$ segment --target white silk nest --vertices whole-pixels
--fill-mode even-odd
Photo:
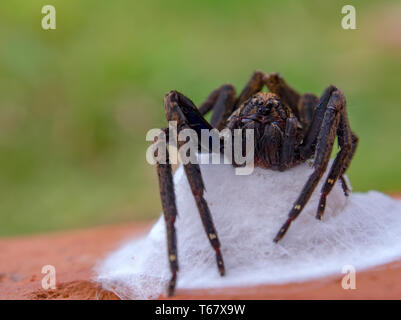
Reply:
[[[256,167],[251,175],[236,175],[232,165],[200,165],[206,188],[205,196],[210,208],[221,244],[227,274],[223,278],[218,273],[214,252],[210,245],[204,230],[182,166],[178,168],[174,176],[177,204],[179,215],[176,221],[179,269],[177,288],[208,288],[249,286],[263,284],[275,284],[306,280],[330,275],[341,274],[344,265],[353,265],[357,271],[396,259],[401,256],[401,203],[379,192],[355,193],[346,198],[338,181],[327,199],[327,206],[322,222],[315,218],[322,180],[304,210],[294,222],[285,236],[278,244],[273,243],[273,238],[286,219],[289,211],[302,189],[313,169],[306,163],[281,173]],[[106,289],[114,292],[123,299],[155,299],[165,292],[170,276],[167,254],[164,218],[160,217],[148,234],[140,239],[133,239],[114,252],[97,267],[97,280]],[[154,201],[160,201],[156,191]]]

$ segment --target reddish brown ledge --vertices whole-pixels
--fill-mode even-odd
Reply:
[[[103,290],[96,284],[91,281],[94,274],[92,269],[96,263],[130,237],[146,233],[150,227],[151,223],[134,223],[121,226],[111,226],[41,235],[0,239],[0,299],[118,299],[113,293]],[[264,285],[253,287],[232,288],[207,290],[178,290],[174,299],[401,299],[401,260],[395,262],[357,273],[357,290],[344,290],[341,286],[341,276],[331,277],[306,282],[281,285]],[[57,288],[53,290],[43,290],[41,284],[43,275],[41,271],[44,265],[53,265],[56,269]]]

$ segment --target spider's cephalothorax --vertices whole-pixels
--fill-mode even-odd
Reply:
[[[228,120],[227,127],[231,129],[254,129],[254,134],[255,156],[254,161],[256,166],[277,170],[284,170],[297,164],[302,161],[300,154],[296,147],[301,142],[303,137],[301,124],[297,122],[296,118],[289,107],[281,102],[279,97],[273,93],[258,92],[245,102],[232,114]],[[284,139],[287,130],[287,135],[291,135],[291,139],[284,145]]]
[[[327,197],[337,180],[341,182],[345,195],[348,196],[349,190],[344,175],[354,155],[358,141],[357,136],[351,131],[346,111],[346,100],[341,90],[333,86],[327,87],[320,98],[311,93],[299,94],[288,85],[277,73],[267,74],[256,71],[237,98],[233,86],[229,84],[224,85],[212,92],[203,104],[197,109],[192,101],[177,91],[171,91],[165,96],[164,104],[167,121],[177,121],[178,130],[192,128],[200,135],[201,129],[254,129],[255,149],[254,158],[256,166],[276,170],[285,170],[309,159],[313,159],[313,171],[300,194],[294,203],[285,222],[274,239],[276,243],[284,236],[290,225],[298,216],[308,201],[327,168],[336,137],[340,148],[321,190],[321,195],[316,217],[322,219]],[[176,235],[174,224],[177,213],[172,172],[167,151],[167,163],[157,163],[161,200],[167,231],[168,253],[172,277],[169,284],[169,296],[174,293],[178,269]],[[217,264],[220,274],[224,276],[225,270],[219,240],[208,205],[203,196],[204,186],[199,166],[195,163],[187,163],[184,167],[202,222],[211,245],[216,253]],[[203,116],[213,109],[210,124]],[[265,84],[269,90],[269,93],[261,92]]]

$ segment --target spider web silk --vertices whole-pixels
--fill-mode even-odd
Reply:
[[[177,288],[207,288],[248,286],[262,284],[275,284],[312,279],[329,275],[341,275],[343,265],[353,265],[357,271],[393,260],[401,257],[401,203],[379,192],[354,193],[346,199],[338,181],[327,199],[327,205],[323,221],[316,220],[315,216],[322,180],[305,208],[284,237],[277,245],[272,240],[285,220],[290,209],[314,169],[305,163],[284,172],[256,168],[250,176],[237,176],[232,165],[201,165],[206,191],[205,196],[210,208],[221,244],[226,270],[226,277],[219,277],[214,253],[206,236],[182,166],[178,168],[174,176],[178,213],[176,222],[179,268]],[[160,217],[148,234],[140,239],[133,239],[111,254],[97,268],[97,280],[106,289],[114,292],[123,299],[153,299],[165,293],[170,274],[168,262],[164,218]],[[156,191],[154,201],[160,201]]]

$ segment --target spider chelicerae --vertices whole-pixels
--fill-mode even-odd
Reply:
[[[300,94],[290,87],[278,73],[266,74],[256,70],[238,97],[233,86],[229,84],[223,85],[211,93],[203,104],[198,109],[192,101],[177,91],[170,91],[164,98],[165,114],[168,121],[177,121],[177,131],[185,129],[193,129],[200,135],[201,129],[254,129],[254,164],[263,168],[282,171],[313,158],[313,171],[291,209],[286,220],[273,240],[277,243],[285,234],[293,221],[297,218],[305,206],[328,166],[336,137],[340,148],[330,169],[322,188],[316,218],[321,219],[325,210],[326,200],[336,181],[340,180],[345,196],[349,195],[350,190],[344,177],[357,147],[358,137],[351,131],[347,114],[345,97],[341,90],[332,85],[326,88],[320,98],[311,93]],[[168,256],[172,275],[168,288],[168,295],[174,295],[178,269],[176,232],[174,225],[177,213],[171,164],[166,150],[166,163],[157,162],[157,168],[162,206],[167,232]],[[215,251],[218,269],[221,275],[226,274],[218,236],[208,205],[204,197],[204,185],[199,165],[195,163],[184,164],[184,169],[206,233],[212,247]],[[209,111],[213,112],[209,123],[204,117]],[[266,84],[269,93],[261,91]],[[183,143],[178,141],[178,146]]]

